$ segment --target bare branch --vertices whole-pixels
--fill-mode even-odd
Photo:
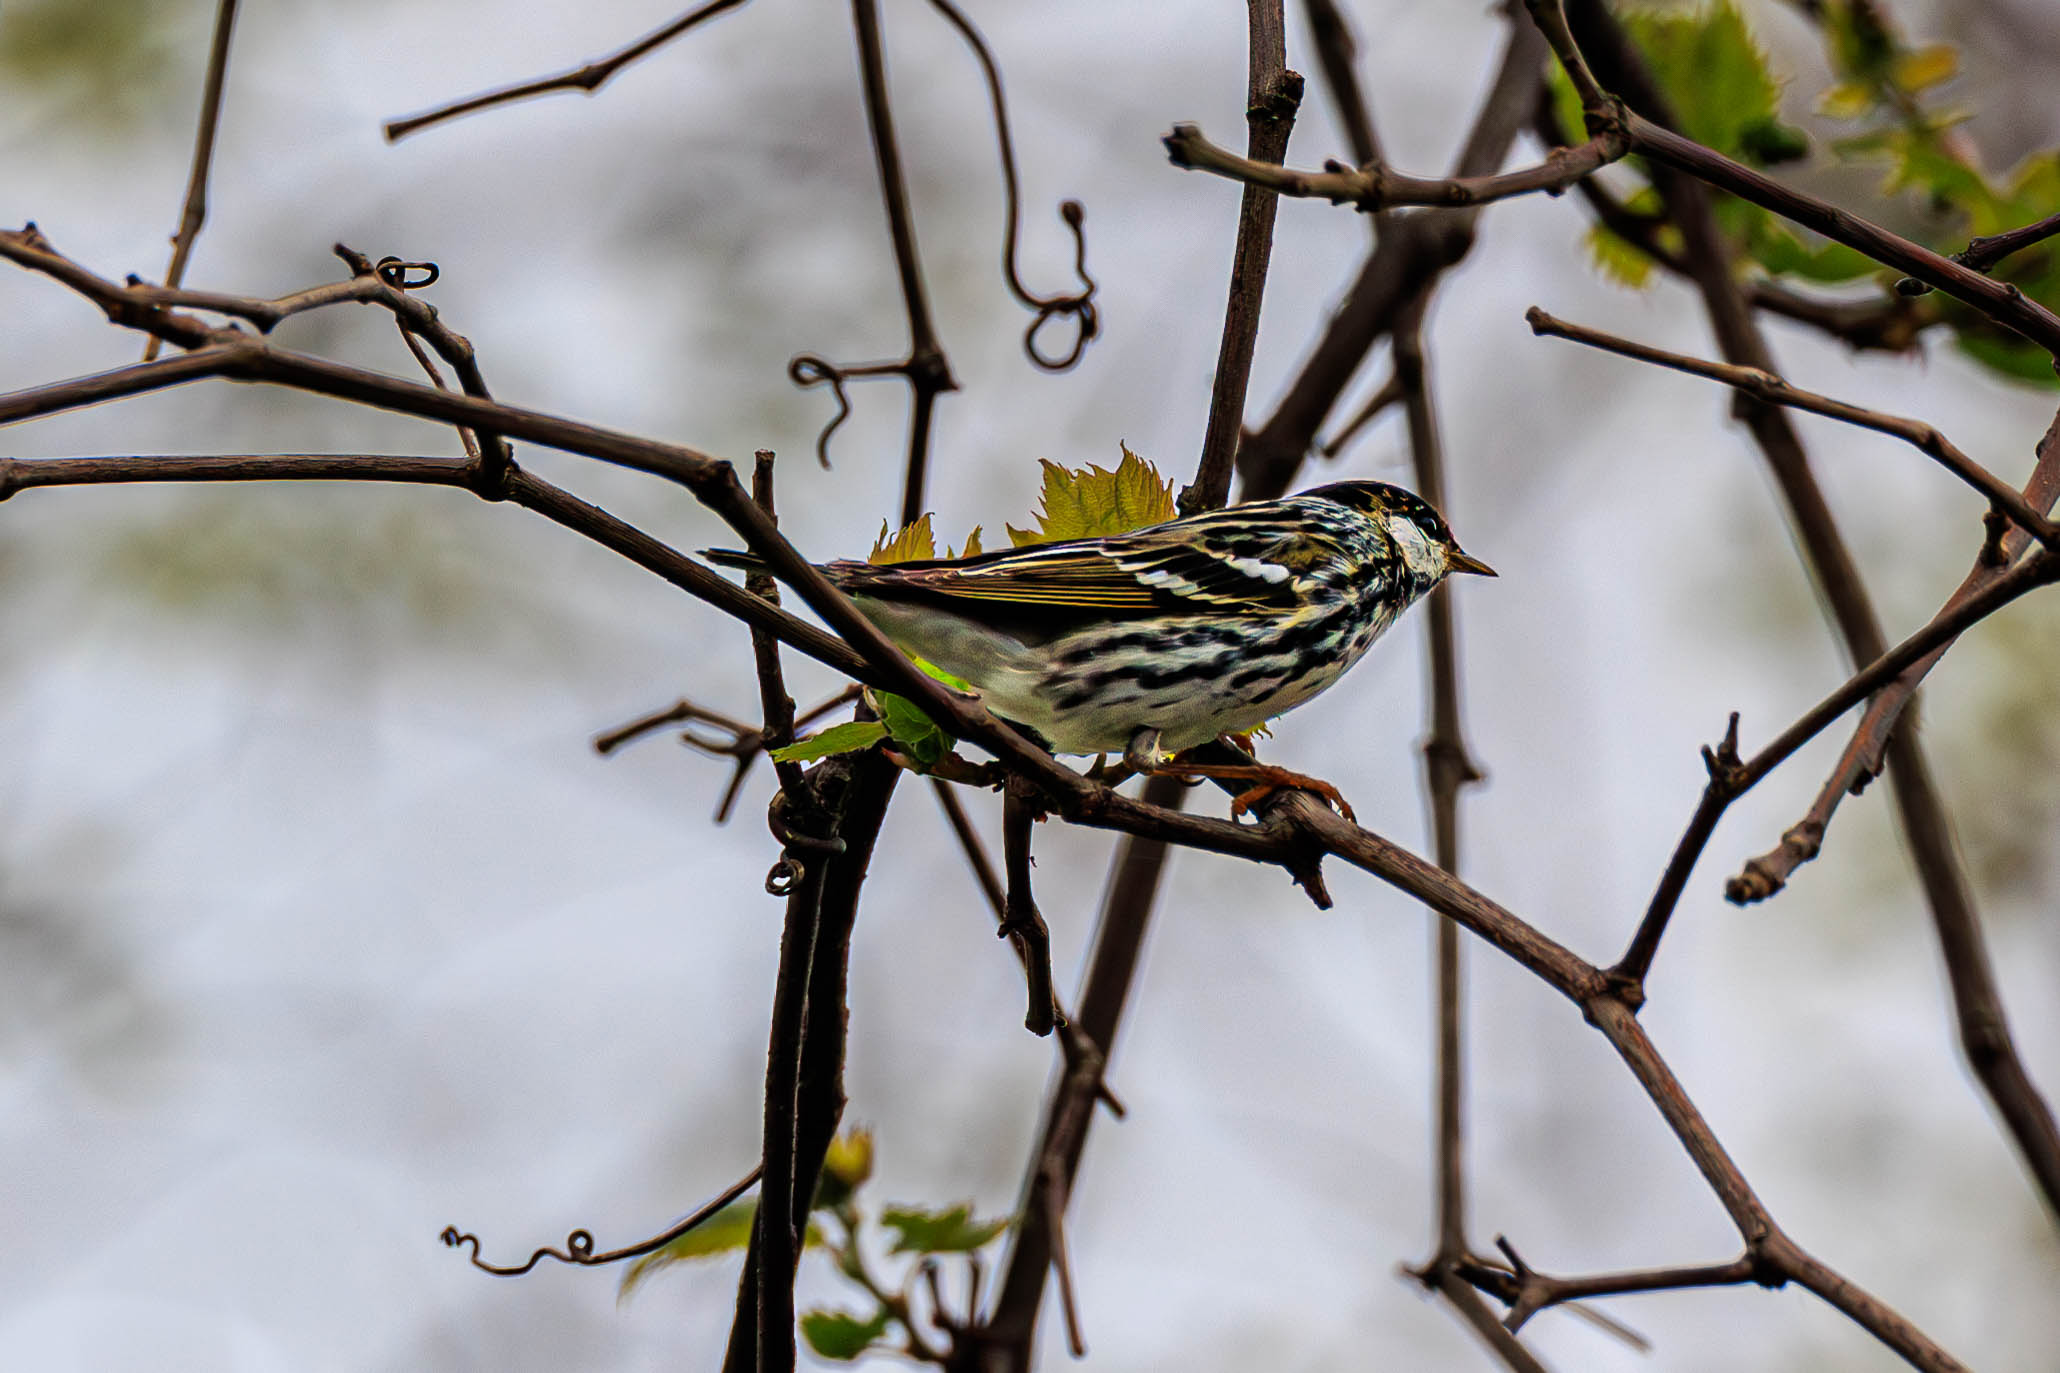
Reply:
[[[199,120],[186,193],[178,227],[172,237],[172,252],[165,279],[165,286],[176,289],[183,280],[193,246],[206,219],[208,183],[218,127],[237,0],[219,0],[203,88]],[[157,358],[162,341],[153,336],[147,343],[141,360],[147,363]]]
[[[1561,194],[1566,188],[1623,155],[1626,141],[1620,134],[1606,133],[1574,148],[1553,148],[1542,164],[1512,172],[1482,177],[1421,178],[1394,171],[1377,162],[1353,169],[1331,160],[1321,172],[1307,172],[1243,158],[1208,141],[1194,124],[1179,124],[1163,139],[1173,165],[1211,173],[1292,197],[1324,199],[1335,205],[1349,204],[1366,213],[1401,206],[1471,207],[1527,193]]]
[[[1270,418],[1245,437],[1237,452],[1244,500],[1270,499],[1286,492],[1330,412],[1372,347],[1392,326],[1412,297],[1429,294],[1444,273],[1470,253],[1480,206],[1429,210],[1392,216],[1314,348]],[[1498,72],[1455,163],[1455,177],[1484,177],[1500,167],[1542,89],[1546,47],[1533,26],[1512,24]]]
[[[1994,506],[2048,547],[2060,546],[2060,527],[2036,510],[2015,489],[1969,457],[1929,424],[1856,406],[1793,387],[1782,378],[1760,368],[1712,362],[1656,348],[1598,330],[1562,321],[1533,305],[1525,315],[1535,334],[1563,338],[1591,347],[1715,381],[1769,403],[1801,410],[1899,438],[1915,447],[1971,487],[1988,497]]]
[[[1857,793],[1884,769],[1890,740],[1922,680],[1942,657],[1949,642],[1915,663],[1873,697],[1843,752],[1806,816],[1787,832],[1778,848],[1750,861],[1726,886],[1726,897],[1741,904],[1763,899],[1779,890],[1797,867],[1815,857],[1831,819],[1844,796]],[[1993,559],[1986,548],[1941,612],[1951,611],[1996,581],[2023,553],[2031,538],[2019,525],[2004,533]],[[2035,468],[2024,489],[2024,500],[2035,509],[2050,510],[2060,495],[2060,415],[2039,444]]]
[[[1352,151],[1354,164],[1362,166],[1382,160],[1381,148],[1368,104],[1360,87],[1356,70],[1357,46],[1351,27],[1335,0],[1306,0],[1305,6],[1321,70]]]
[[[390,121],[384,125],[384,135],[390,143],[433,125],[485,109],[557,91],[580,91],[591,94],[626,66],[706,20],[742,5],[746,0],[713,0],[650,32],[608,56],[555,75],[534,79],[482,93],[420,114]]]
[[[1050,1035],[1061,1018],[1056,1015],[1048,930],[1036,906],[1031,889],[1031,831],[1039,813],[1034,789],[1024,782],[1013,781],[1005,788],[1003,810],[1004,862],[1006,881],[1003,916],[997,932],[1012,943],[1025,970],[1027,997],[1025,1027],[1038,1036]]]
[[[2010,255],[2060,234],[2060,214],[2054,214],[2022,227],[1989,236],[1972,238],[1967,248],[1952,256],[1951,260],[1985,274]],[[1910,296],[1925,294],[1933,289],[1929,284],[1906,277],[1896,283],[1897,292]]]
[[[1226,504],[1241,436],[1244,409],[1271,251],[1278,196],[1257,184],[1247,184],[1241,198],[1228,296],[1201,456],[1194,483],[1181,492],[1177,506],[1184,516]],[[1248,147],[1254,164],[1278,164],[1284,157],[1303,90],[1303,78],[1286,67],[1283,0],[1248,0],[1249,53],[1247,97]]]

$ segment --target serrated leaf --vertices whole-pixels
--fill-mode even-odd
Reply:
[[[914,703],[901,696],[883,691],[874,691],[871,695],[896,748],[925,769],[934,766],[951,747],[954,737],[942,730]]]
[[[1595,224],[1586,232],[1585,239],[1593,264],[1609,280],[1632,289],[1642,289],[1651,283],[1654,267],[1653,261],[1643,250],[1600,224]]]
[[[1743,130],[1775,117],[1779,88],[1740,10],[1729,0],[1693,12],[1630,10],[1621,15],[1624,25],[1643,53],[1673,107],[1683,133],[1719,151],[1735,156],[1743,153]]]
[[[906,1206],[887,1206],[881,1213],[880,1222],[883,1227],[897,1233],[889,1252],[922,1254],[969,1252],[985,1246],[1005,1230],[1009,1222],[1005,1219],[974,1221],[970,1203],[963,1203],[942,1211]]]
[[[887,726],[877,721],[850,721],[830,727],[793,744],[769,751],[773,761],[801,763],[810,762],[834,755],[862,751],[887,738],[889,734]]]
[[[743,1249],[749,1241],[757,1206],[756,1198],[746,1198],[733,1203],[661,1248],[636,1259],[624,1273],[618,1287],[618,1301],[625,1301],[649,1275],[679,1262],[710,1257]]]
[[[845,1312],[826,1309],[812,1310],[802,1315],[799,1321],[800,1333],[811,1349],[823,1358],[839,1361],[854,1361],[887,1331],[890,1315],[883,1307],[866,1320]]]
[[[1951,44],[1936,44],[1927,47],[1902,53],[1896,58],[1893,68],[1894,80],[1904,91],[1915,94],[1950,80],[1958,71],[1958,53]]]
[[[982,526],[976,525],[968,535],[963,548],[956,553],[947,556],[966,558],[976,556],[984,551],[981,541]]]
[[[880,533],[871,552],[867,556],[867,561],[879,566],[909,561],[930,560],[936,558],[935,543],[930,514],[926,513],[890,537],[887,524],[883,521]]]
[[[1042,462],[1044,478],[1035,532],[1006,527],[1015,546],[1020,547],[1061,540],[1112,535],[1173,519],[1177,513],[1171,484],[1149,463],[1122,445],[1122,458],[1114,472],[1094,464],[1082,469],[1068,469],[1047,460]]]

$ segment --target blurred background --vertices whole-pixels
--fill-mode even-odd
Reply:
[[[30,491],[0,514],[0,1234],[0,1349],[43,1371],[709,1368],[728,1324],[736,1260],[670,1269],[619,1306],[609,1270],[490,1279],[436,1242],[456,1222],[505,1262],[584,1226],[607,1248],[655,1231],[752,1163],[781,904],[764,895],[766,769],[725,829],[708,822],[728,769],[658,737],[603,762],[590,737],[681,695],[742,717],[757,710],[740,626],[526,512],[448,491],[337,486]],[[596,56],[671,16],[664,0],[531,7],[367,2],[252,6],[240,19],[195,286],[271,296],[338,276],[330,243],[441,264],[432,299],[508,401],[738,456],[778,449],[785,529],[816,556],[861,554],[898,503],[906,398],[898,384],[862,386],[825,472],[810,451],[832,402],[787,383],[788,357],[891,358],[906,346],[847,25],[819,7],[760,0],[629,69],[594,99],[545,98],[385,144],[380,121]],[[1525,306],[1707,355],[1701,308],[1680,285],[1624,290],[1594,272],[1576,203],[1535,197],[1494,207],[1430,321],[1455,529],[1503,575],[1459,597],[1468,736],[1489,780],[1464,799],[1465,877],[1591,960],[1619,951],[1701,789],[1698,751],[1738,709],[1750,749],[1843,675],[1759,460],[1715,386],[1530,336]],[[1319,913],[1277,871],[1177,854],[1110,1077],[1130,1116],[1096,1124],[1068,1233],[1094,1369],[1485,1367],[1471,1334],[1398,1271],[1431,1249],[1429,918],[1395,891],[1344,869]],[[1643,1022],[1788,1232],[1981,1369],[2053,1368],[2060,1244],[1958,1054],[1930,926],[1881,793],[1848,802],[1821,857],[1768,906],[1728,907],[1720,882],[1803,813],[1843,740],[1837,728],[1732,809],[1695,876],[1656,969]],[[1157,140],[1176,119],[1242,143],[1243,7],[1010,6],[970,4],[1005,70],[1022,170],[1028,286],[1071,290],[1059,199],[1081,199],[1105,330],[1073,373],[1035,372],[997,270],[1002,206],[978,69],[927,6],[889,4],[886,36],[923,260],[959,391],[939,406],[930,492],[942,539],[1029,514],[1043,459],[1114,464],[1120,440],[1185,481],[1200,448],[1237,207],[1235,186],[1169,167]],[[1020,1026],[1021,978],[925,789],[907,785],[890,815],[853,949],[849,1120],[876,1130],[878,1199],[1011,1208],[1052,1059]],[[1542,983],[1470,947],[1472,1224],[1555,1273],[1729,1259],[1736,1233],[1607,1045]],[[160,276],[182,192],[213,6],[203,0],[14,0],[0,16],[0,211],[103,274]],[[2049,596],[1987,622],[1931,678],[1924,714],[2021,1050],[2048,1094],[2060,1088],[2059,617]],[[290,393],[211,383],[13,428],[9,454],[457,451],[447,429]],[[1647,1357],[1563,1311],[1527,1329],[1559,1369],[1879,1369],[1894,1357],[1808,1294],[1743,1288],[1604,1302],[1657,1346]],[[1893,439],[1798,419],[1894,638],[1923,622],[1959,581],[1976,546],[1980,500]],[[1424,851],[1422,621],[1412,618],[1341,687],[1280,723],[1268,756],[1333,778],[1372,828]],[[1485,6],[1353,5],[1364,79],[1393,163],[1426,175],[1446,168],[1499,53],[1503,22]],[[2056,393],[2002,380],[1948,348],[1888,359],[1770,324],[1792,381],[1930,421],[2009,480],[2022,480]],[[1960,43],[1971,134],[1993,167],[2055,142],[2060,42],[2048,0],[1892,6],[1913,35]],[[1367,221],[1319,203],[1283,203],[1248,414],[1264,417],[1365,250]],[[133,362],[141,344],[48,280],[0,271],[0,391]],[[1063,989],[1075,986],[1113,838],[1052,824],[1038,833],[1038,885]],[[681,490],[519,445],[520,460],[685,549],[726,537]],[[412,374],[384,313],[333,310],[284,325],[288,345]],[[1801,124],[1827,81],[1820,45],[1790,9],[1748,5]],[[1313,75],[1289,157],[1303,167],[1345,152],[1292,4],[1289,63]],[[1405,441],[1391,418],[1307,478],[1406,478]],[[789,653],[804,705],[839,684]],[[811,1259],[803,1303],[845,1295]],[[968,798],[998,853],[998,801]],[[1048,1326],[1042,1366],[1071,1364]]]

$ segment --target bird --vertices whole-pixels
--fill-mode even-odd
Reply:
[[[1283,498],[1208,511],[1114,535],[1069,539],[960,557],[884,564],[839,559],[818,567],[883,634],[903,650],[970,684],[991,711],[1062,755],[1121,755],[1132,771],[1256,781],[1232,806],[1237,815],[1265,794],[1290,786],[1316,790],[1351,815],[1334,786],[1276,766],[1186,763],[1173,756],[1222,737],[1243,735],[1331,687],[1409,607],[1454,572],[1495,577],[1492,567],[1462,550],[1443,517],[1422,497],[1390,482],[1355,480],[1324,485]],[[753,554],[711,549],[710,561],[752,572],[766,569]]]

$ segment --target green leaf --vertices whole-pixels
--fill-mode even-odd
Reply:
[[[1741,153],[1746,161],[1764,167],[1802,160],[1808,156],[1810,146],[1807,136],[1800,130],[1771,116],[1745,124],[1739,132]]]
[[[883,691],[870,693],[882,718],[883,725],[898,749],[924,768],[934,766],[951,747],[954,738],[941,729],[914,703],[901,696]]]
[[[871,564],[884,565],[908,561],[929,560],[936,558],[935,541],[929,513],[925,514],[890,537],[887,524],[883,520],[880,533],[867,559]]]
[[[885,1333],[890,1319],[889,1313],[883,1307],[867,1320],[836,1310],[820,1309],[807,1312],[799,1320],[800,1333],[811,1349],[819,1356],[836,1361],[854,1361]]]
[[[1004,1231],[1010,1223],[1005,1219],[978,1221],[973,1219],[970,1203],[962,1203],[947,1210],[937,1211],[917,1207],[889,1206],[883,1209],[880,1220],[884,1228],[898,1233],[890,1249],[891,1253],[925,1253],[969,1252],[985,1246]]]
[[[1642,289],[1650,284],[1654,269],[1653,260],[1639,247],[1599,223],[1589,229],[1585,238],[1594,265],[1609,280],[1633,289]]]
[[[791,745],[769,751],[773,761],[802,763],[815,761],[833,755],[861,751],[889,737],[888,726],[876,721],[851,721],[832,726]]]
[[[1796,275],[1815,282],[1838,283],[1863,278],[1881,270],[1879,265],[1852,248],[1813,236],[1809,242],[1776,217],[1769,215],[1761,222],[1747,240],[1747,250],[1752,259],[1772,275]]]
[[[635,1260],[619,1281],[618,1301],[626,1300],[649,1275],[679,1262],[714,1256],[742,1249],[748,1244],[758,1203],[752,1197],[734,1202],[692,1229],[660,1248]]]
[[[1118,468],[1112,471],[1094,465],[1073,471],[1047,460],[1042,462],[1044,478],[1036,532],[1006,527],[1015,546],[1019,547],[1061,540],[1112,535],[1170,520],[1177,516],[1171,485],[1154,467],[1124,446]]]
[[[1628,10],[1621,17],[1674,108],[1682,133],[1732,157],[1748,154],[1745,130],[1775,121],[1779,88],[1739,9],[1729,0],[1721,1],[1697,12]]]
[[[2048,389],[2060,385],[2060,375],[2055,374],[2053,357],[2042,348],[2014,336],[2004,337],[1988,333],[1962,331],[1957,334],[1956,342],[1962,351],[1996,373],[2014,380],[2029,382]]]
[[[984,552],[981,541],[982,526],[976,525],[968,535],[963,548],[955,553],[947,553],[951,557],[969,558]]]
[[[976,694],[976,689],[970,683],[919,657],[911,658],[919,669],[934,679],[964,694]]]

